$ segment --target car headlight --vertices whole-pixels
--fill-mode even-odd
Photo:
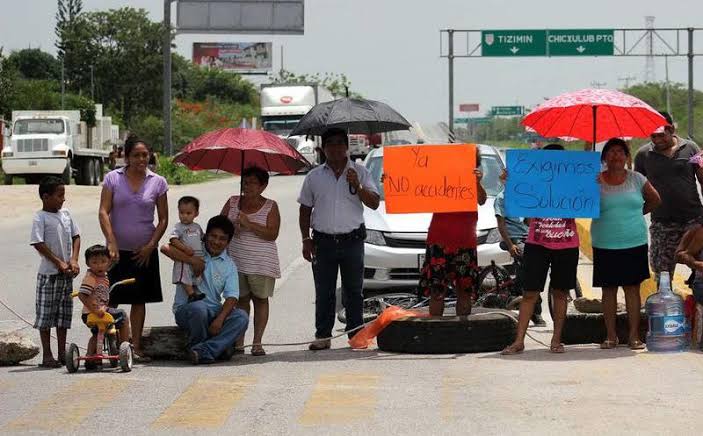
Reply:
[[[386,242],[383,233],[379,231],[373,230],[367,230],[367,234],[366,237],[365,242],[374,245],[385,246]]]
[[[313,153],[314,150],[313,147],[309,146],[303,146],[305,147],[301,147],[298,151],[302,154],[309,154]]]
[[[477,244],[493,244],[501,242],[502,238],[497,228],[493,228],[489,229],[477,230]]]

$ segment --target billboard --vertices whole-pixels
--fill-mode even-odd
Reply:
[[[177,33],[247,33],[270,34],[304,34],[304,0],[180,0],[176,3],[177,9]]]
[[[272,69],[272,65],[273,51],[271,42],[259,42],[255,43],[194,43],[192,59],[194,64],[198,65],[204,68],[218,69],[235,72],[242,74],[268,74]]]

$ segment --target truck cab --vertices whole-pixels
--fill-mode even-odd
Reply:
[[[45,174],[70,175],[70,167],[68,163],[74,146],[74,137],[79,134],[79,124],[65,116],[17,116],[14,121],[9,140],[2,150],[2,166],[7,178],[17,174],[29,179],[30,183]]]
[[[317,104],[333,100],[332,92],[317,84],[268,84],[262,85],[261,94],[261,123],[264,130],[273,133],[286,140],[290,145],[298,150],[313,166],[324,162],[324,157],[321,152],[319,138],[312,136],[288,136],[299,121],[311,108]]]
[[[101,104],[95,104],[95,127],[88,128],[86,122],[81,120],[80,110],[27,110],[13,111],[11,135],[2,149],[2,167],[5,174],[4,184],[13,184],[13,177],[23,177],[27,183],[38,183],[45,175],[54,175],[62,178],[65,184],[69,184],[73,175],[77,183],[84,185],[98,185],[104,173],[104,165],[110,161],[111,150],[119,138],[119,127],[112,124],[111,117],[103,116]]]

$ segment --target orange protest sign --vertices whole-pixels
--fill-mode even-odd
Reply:
[[[476,149],[474,144],[461,144],[459,145],[421,145],[384,147],[384,179],[385,205],[387,213],[452,212],[477,211],[476,177],[473,172],[476,160]]]

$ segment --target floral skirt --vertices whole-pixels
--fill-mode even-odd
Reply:
[[[476,248],[461,248],[454,250],[448,250],[438,245],[431,245],[427,247],[424,262],[420,273],[419,290],[420,295],[425,297],[445,295],[449,287],[459,287],[471,293],[472,299],[476,297],[479,271]]]

